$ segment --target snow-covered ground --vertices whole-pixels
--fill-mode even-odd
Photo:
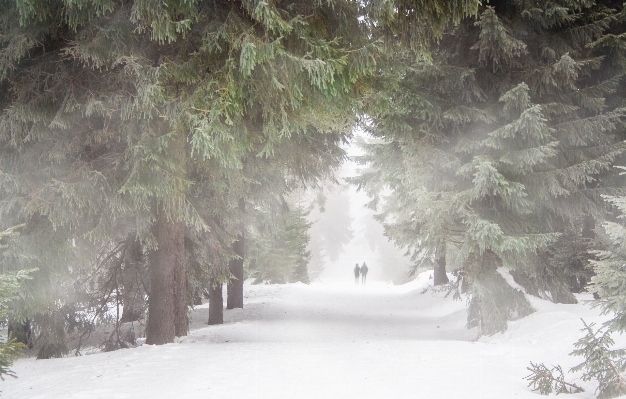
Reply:
[[[475,341],[477,331],[465,329],[465,303],[431,291],[421,294],[430,282],[428,273],[423,273],[413,282],[398,286],[373,281],[364,286],[333,284],[246,285],[246,309],[225,310],[225,325],[207,327],[208,303],[193,310],[192,333],[175,343],[161,346],[144,346],[112,352],[50,360],[20,359],[12,367],[20,378],[7,380],[0,384],[3,398],[134,398],[238,398],[378,398],[481,398],[540,398],[539,394],[531,391],[524,379],[530,360],[548,365],[561,364],[565,371],[582,360],[568,355],[580,335],[581,317],[590,323],[607,319],[585,305],[557,305],[537,299],[532,300],[537,313],[511,323],[507,332]],[[568,374],[566,379],[586,388],[586,392],[567,396],[572,399],[594,398],[595,383],[579,381],[580,375]],[[625,337],[616,335],[617,346],[626,347]]]

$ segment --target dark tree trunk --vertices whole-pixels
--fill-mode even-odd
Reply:
[[[596,225],[596,221],[594,217],[590,215],[586,215],[583,220],[583,227],[581,235],[583,239],[583,242],[587,245],[589,249],[593,249],[593,243],[596,237],[595,230]],[[584,291],[589,282],[591,278],[591,273],[581,273],[578,275],[571,279],[570,287],[573,287],[572,291],[579,293]],[[600,299],[598,293],[594,292],[592,297],[597,300]]]
[[[243,308],[243,291],[244,269],[245,241],[244,230],[244,223],[240,223],[240,230],[241,232],[236,241],[231,245],[234,252],[239,258],[229,260],[229,270],[235,278],[230,280],[227,286],[227,309]],[[238,204],[239,210],[242,214],[245,212],[245,203],[243,198],[240,199]]]
[[[223,324],[223,302],[222,287],[222,283],[216,283],[214,279],[211,279],[209,286],[209,314],[208,325]]]
[[[132,236],[127,239],[126,257],[122,271],[122,293],[123,313],[120,322],[133,322],[142,319],[145,307],[144,290],[142,284],[142,279],[144,278],[143,255],[141,244],[135,237]]]
[[[434,286],[446,284],[449,282],[446,272],[446,250],[445,243],[441,243],[438,247],[436,251],[436,256],[434,270],[434,280],[433,282]]]
[[[186,336],[188,332],[189,321],[188,316],[187,285],[185,257],[184,254],[184,244],[183,247],[182,261],[177,263],[176,266],[174,288],[175,336]]]
[[[582,238],[584,239],[591,240],[595,239],[595,226],[596,222],[594,217],[589,215],[586,215],[583,220]]]
[[[180,289],[180,279],[184,277],[184,224],[180,222],[173,222],[168,220],[164,212],[160,211],[154,227],[154,233],[158,246],[157,250],[150,253],[150,289],[148,322],[146,329],[146,343],[159,345],[173,342],[177,331],[177,320],[180,324],[180,319],[176,316],[180,309],[179,301]],[[182,276],[178,275],[182,272]]]
[[[25,322],[21,322],[9,321],[8,326],[8,334],[9,338],[16,339],[16,341],[22,343],[32,350],[33,346],[32,332],[30,320],[26,320]]]
[[[227,309],[243,308],[243,291],[244,269],[243,265],[244,261],[244,237],[242,233],[237,240],[233,244],[233,251],[237,254],[239,258],[229,260],[229,270],[235,278],[230,280],[227,286]]]
[[[193,298],[192,296],[193,305],[196,306],[202,305],[203,302],[202,301],[203,296],[200,288],[196,288],[193,292]]]

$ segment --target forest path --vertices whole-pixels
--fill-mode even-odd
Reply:
[[[201,339],[216,342],[358,342],[400,340],[455,340],[470,341],[476,337],[476,331],[466,329],[466,310],[464,301],[453,301],[451,297],[444,299],[442,294],[433,295],[431,291],[424,294],[408,287],[399,287],[379,282],[372,282],[365,285],[314,284],[310,286],[298,287],[298,285],[248,286],[246,291],[248,296],[244,309],[225,310],[225,325],[205,330],[208,313],[208,304],[198,308],[193,312],[192,331],[197,329]],[[197,334],[192,332],[190,340]],[[248,322],[237,325],[244,320]]]
[[[465,303],[430,292],[420,294],[429,283],[427,274],[404,287],[372,282],[364,286],[305,284],[245,286],[245,309],[225,310],[225,325],[206,326],[208,308],[206,304],[194,309],[190,334],[174,343],[160,346],[143,345],[134,349],[49,360],[20,359],[13,368],[20,378],[7,380],[0,386],[3,398],[133,398],[214,398],[218,399],[279,398],[292,399],[325,398],[438,398],[447,399],[470,398],[536,398],[522,379],[531,354],[526,346],[471,342],[477,332],[465,329]]]

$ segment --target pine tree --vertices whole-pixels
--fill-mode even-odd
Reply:
[[[572,368],[573,372],[584,370],[582,378],[585,382],[593,379],[598,381],[599,385],[596,391],[598,394],[597,399],[604,399],[612,398],[626,394],[626,381],[620,374],[626,371],[626,350],[622,349],[610,349],[614,345],[610,329],[594,331],[594,323],[588,324],[583,321],[584,327],[581,331],[585,332],[585,336],[575,343],[576,349],[569,355],[582,356],[585,358],[584,362]]]
[[[175,335],[186,335],[188,286],[186,253],[199,257],[193,261],[222,283],[230,278],[226,268],[232,255],[227,249],[239,234],[235,207],[248,190],[237,180],[245,160],[254,157],[274,159],[282,145],[285,149],[303,141],[321,143],[337,155],[338,145],[349,132],[356,83],[374,69],[376,46],[368,44],[359,17],[359,2],[269,2],[248,0],[227,2],[188,2],[168,1],[155,4],[139,0],[131,3],[47,2],[1,4],[0,74],[2,95],[0,117],[0,213],[2,224],[27,223],[27,228],[2,264],[8,269],[38,266],[32,283],[37,285],[24,312],[35,315],[51,303],[68,301],[55,279],[70,281],[71,272],[94,257],[100,248],[125,240],[130,234],[138,239],[148,255],[150,290],[147,342],[160,344],[173,341]],[[295,154],[282,166],[289,177],[297,180],[305,170],[327,166],[314,163],[319,158]]]
[[[312,254],[307,249],[309,241],[309,235],[308,231],[311,224],[307,220],[307,212],[297,206],[292,206],[278,214],[274,212],[263,212],[258,215],[258,221],[251,238],[251,247],[248,252],[249,259],[248,272],[250,276],[255,278],[255,284],[264,282],[281,284],[298,281],[309,284],[308,265]]]
[[[14,300],[18,298],[18,294],[22,281],[29,278],[29,274],[34,270],[23,270],[13,273],[4,273],[0,274],[0,320],[6,324],[10,308]],[[5,376],[17,377],[10,367],[14,361],[21,356],[21,350],[26,346],[10,334],[6,342],[0,342],[0,379],[4,380]],[[18,234],[18,229],[23,227],[18,225],[0,232],[0,258],[5,250],[10,244],[6,242]]]
[[[382,35],[392,47],[399,42],[421,57],[430,58],[430,50],[432,42],[440,40],[449,24],[458,25],[463,18],[477,15],[481,2],[476,0],[371,0],[366,2],[367,6],[369,19],[378,35]]]
[[[567,302],[576,301],[566,285],[566,276],[548,260],[560,234],[587,216],[600,220],[606,212],[599,195],[623,190],[613,185],[612,166],[622,155],[625,147],[618,137],[623,134],[620,81],[623,70],[614,66],[620,46],[601,49],[600,43],[622,27],[624,15],[610,2],[587,2],[563,1],[538,4],[506,1],[482,8],[478,21],[466,20],[448,30],[439,44],[432,47],[432,62],[416,62],[411,53],[399,47],[388,69],[378,78],[378,88],[366,103],[362,127],[377,140],[365,146],[367,153],[360,161],[368,167],[353,182],[373,196],[372,207],[380,210],[379,220],[384,223],[386,234],[400,246],[407,247],[414,260],[442,257],[451,245],[456,246],[454,266],[463,268],[464,284],[471,288],[468,326],[479,325],[482,333],[491,334],[505,329],[507,319],[523,316],[532,311],[523,294],[508,285],[498,269],[512,270],[536,281],[552,275],[538,284],[549,299]],[[383,195],[386,187],[393,189],[391,194]]]
[[[352,225],[354,220],[350,211],[350,198],[346,191],[346,186],[337,185],[335,176],[317,191],[315,200],[311,205],[311,210],[309,214],[309,219],[312,223],[310,230],[309,250],[311,251],[311,260],[309,270],[309,275],[311,279],[317,278],[323,270],[326,262],[335,262],[345,247],[354,237],[354,232]]]
[[[613,314],[613,318],[608,323],[612,330],[621,332],[626,331],[626,297],[625,293],[626,283],[626,243],[624,239],[626,235],[626,230],[619,220],[624,218],[626,210],[626,196],[605,196],[606,200],[614,206],[619,212],[618,221],[607,221],[603,224],[609,244],[608,249],[591,251],[595,258],[591,260],[595,273],[591,280],[589,291],[594,293],[600,299],[593,304],[600,307],[603,314]],[[626,168],[618,166],[622,170]]]

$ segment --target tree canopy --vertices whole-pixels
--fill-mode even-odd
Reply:
[[[347,158],[342,146],[350,141],[355,125],[369,134],[362,174],[351,182],[367,192],[389,239],[407,250],[414,261],[433,260],[437,284],[447,282],[446,265],[456,268],[458,289],[470,293],[469,324],[488,334],[506,329],[506,320],[533,312],[524,294],[508,284],[511,277],[530,293],[559,302],[575,302],[572,291],[584,289],[592,273],[586,262],[593,244],[595,224],[613,217],[604,197],[620,208],[625,191],[614,166],[624,164],[624,92],[626,11],[618,1],[562,0],[547,2],[448,0],[175,0],[122,2],[113,0],[0,0],[0,230],[25,225],[0,258],[0,270],[13,273],[36,269],[9,310],[9,323],[35,325],[40,358],[64,353],[63,334],[74,328],[89,329],[112,303],[133,310],[120,318],[132,320],[147,309],[147,343],[164,344],[187,332],[187,310],[206,288],[221,292],[221,283],[244,279],[233,270],[235,263],[262,282],[308,281],[307,263],[322,252],[308,249],[310,225],[306,211],[289,198],[293,192],[326,180]],[[614,292],[600,287],[613,277],[614,255],[599,251],[595,292],[608,299]],[[325,254],[333,258],[352,235],[345,212],[340,225],[324,237],[335,245]],[[607,224],[611,238],[620,241],[618,225]],[[622,309],[612,302],[605,309]]]
[[[573,227],[580,238],[583,219],[602,220],[607,214],[601,195],[623,192],[623,185],[616,180],[613,165],[624,160],[623,48],[613,40],[625,21],[623,11],[611,2],[583,2],[571,1],[536,3],[507,1],[481,7],[480,18],[463,20],[458,26],[449,28],[438,45],[432,46],[432,60],[421,61],[400,47],[390,57],[388,69],[382,73],[364,111],[362,128],[377,140],[365,146],[367,153],[359,161],[368,167],[353,182],[373,196],[372,207],[378,209],[388,237],[409,250],[414,260],[434,259],[445,265],[446,251],[453,255],[453,264],[472,296],[468,325],[479,325],[488,335],[506,328],[506,318],[518,317],[532,311],[529,304],[504,281],[497,269],[508,270],[530,292],[560,302],[575,301],[567,284],[568,264],[550,262],[559,244],[558,237]]]
[[[324,176],[345,157],[339,146],[351,134],[354,94],[360,81],[373,71],[377,47],[356,33],[363,30],[357,2],[266,2],[262,1],[170,2],[2,2],[0,77],[4,94],[0,122],[0,217],[3,225],[28,224],[19,241],[2,259],[4,270],[38,267],[32,282],[40,287],[26,303],[64,303],[57,298],[70,299],[75,273],[93,263],[97,252],[135,235],[149,256],[152,315],[167,331],[155,326],[155,343],[163,343],[185,333],[186,293],[185,248],[207,272],[221,281],[228,279],[227,259],[233,256],[229,246],[241,231],[237,206],[242,197],[262,207],[262,201],[278,200],[297,184],[311,183]],[[31,318],[44,306],[33,306],[20,317]]]

